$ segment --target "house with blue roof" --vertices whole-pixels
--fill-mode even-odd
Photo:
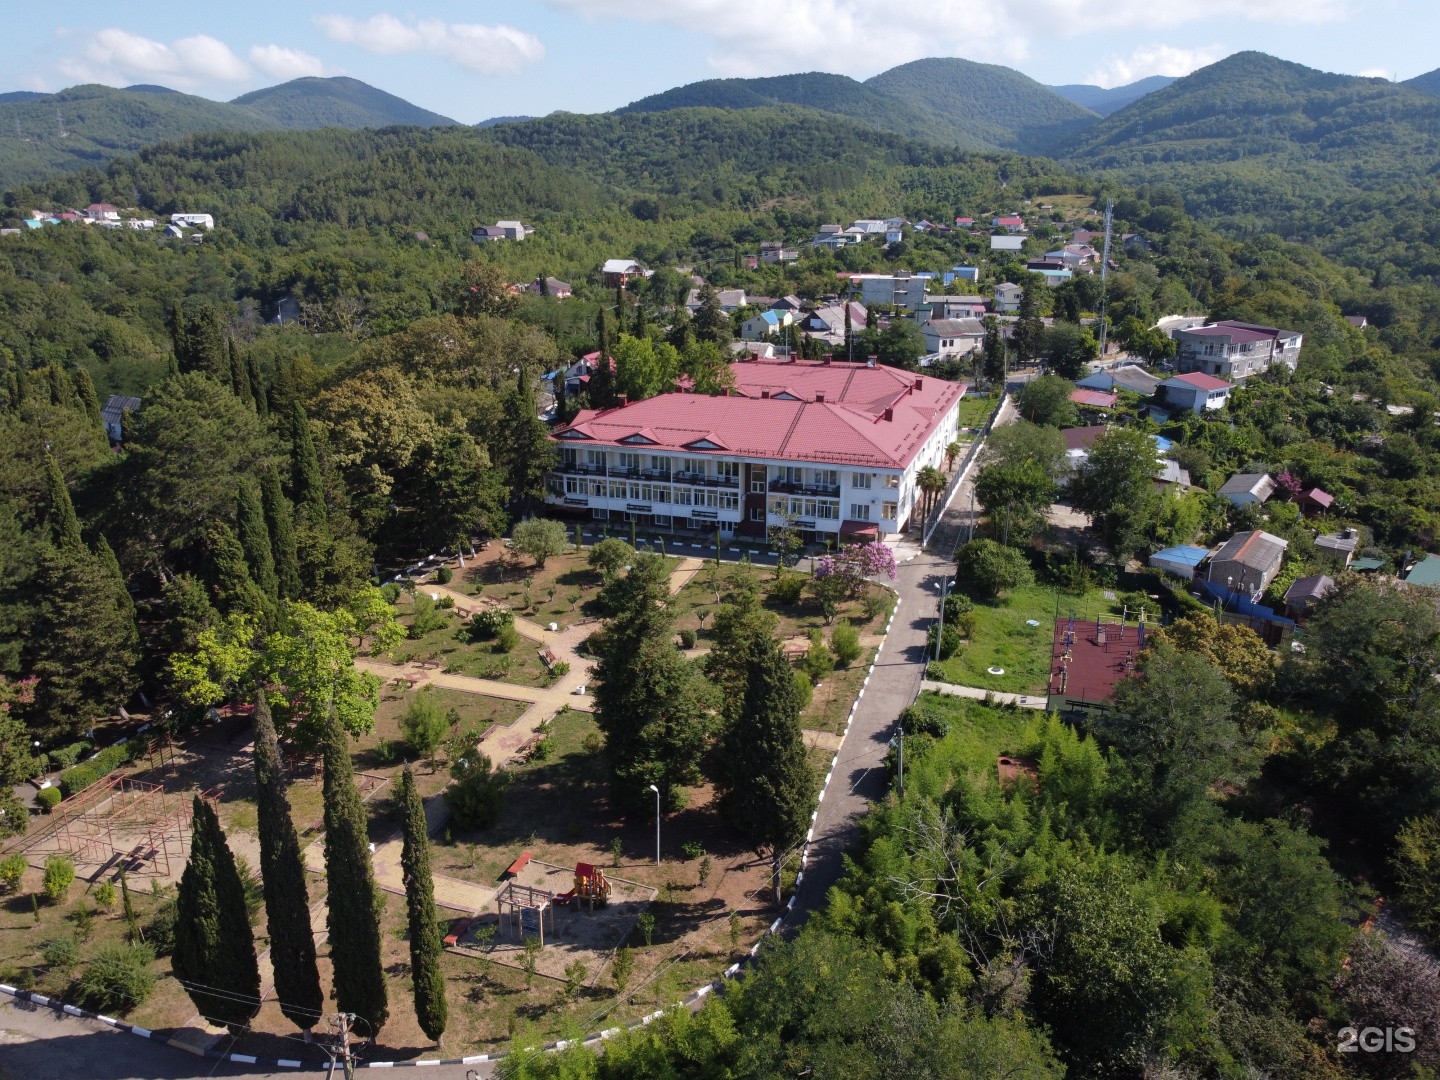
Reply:
[[[783,313],[774,309],[761,312],[745,320],[741,327],[741,339],[747,341],[759,341],[770,335],[779,332],[783,324]]]
[[[1152,554],[1148,561],[1150,566],[1189,581],[1193,578],[1199,566],[1210,554],[1210,549],[1185,545],[1180,545],[1167,548]]]

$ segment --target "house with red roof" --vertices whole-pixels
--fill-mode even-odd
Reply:
[[[992,227],[999,229],[1003,229],[1012,234],[1025,232],[1025,226],[1022,218],[1018,216],[1000,216],[992,219]]]
[[[1191,372],[1163,380],[1156,389],[1162,401],[1171,407],[1185,409],[1198,413],[1225,407],[1234,388],[1232,384],[1222,379],[1199,372]]]
[[[1273,364],[1282,363],[1295,371],[1304,339],[1299,332],[1230,320],[1226,320],[1209,325],[1175,330],[1172,335],[1177,344],[1177,370],[1183,373],[1198,372],[1233,381],[1241,380],[1269,369]]]
[[[919,503],[916,479],[921,468],[943,465],[945,447],[958,437],[959,406],[966,386],[883,366],[823,361],[750,359],[731,364],[735,387],[728,396],[670,393],[604,410],[586,410],[551,435],[559,450],[559,463],[547,479],[547,502],[556,509],[597,519],[634,520],[646,526],[688,528],[756,536],[792,517],[810,542],[893,535],[906,530]]]

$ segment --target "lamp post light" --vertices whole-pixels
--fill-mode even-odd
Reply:
[[[661,818],[660,791],[655,784],[651,784],[648,789],[655,794],[656,808],[656,862],[657,866],[661,864]]]

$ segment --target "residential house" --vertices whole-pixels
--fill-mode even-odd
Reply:
[[[1210,549],[1185,545],[1181,545],[1164,549],[1151,555],[1147,561],[1150,566],[1188,581],[1192,580],[1199,566],[1210,554]]]
[[[1345,567],[1350,567],[1359,544],[1358,529],[1348,528],[1337,534],[1323,534],[1316,537],[1315,546],[1318,551],[1339,561]]]
[[[1286,591],[1283,598],[1286,616],[1298,623],[1303,623],[1314,607],[1335,589],[1336,583],[1331,577],[1321,574],[1299,578]]]
[[[1069,394],[1069,400],[1078,406],[1084,408],[1107,409],[1113,408],[1117,403],[1118,397],[1113,393],[1077,387]]]
[[[1299,332],[1228,320],[1209,325],[1177,330],[1172,334],[1178,345],[1177,369],[1182,372],[1200,372],[1235,381],[1266,371],[1272,364],[1281,363],[1293,370],[1297,367],[1303,338]]]
[[[478,226],[472,230],[472,242],[477,243],[499,242],[507,239],[504,230],[497,226]]]
[[[1103,243],[1104,233],[1083,229],[1072,232],[1072,243],[1079,245],[1090,245],[1097,241]]]
[[[1435,588],[1440,587],[1440,557],[1433,554],[1425,554],[1422,559],[1413,565],[1405,574],[1403,579],[1407,584]]]
[[[153,230],[156,226],[156,220],[152,218],[128,218],[122,223],[128,228],[135,231],[146,231]]]
[[[902,228],[910,224],[907,218],[897,216],[893,216],[883,220],[887,229],[897,229]]]
[[[1065,268],[1075,270],[1099,262],[1099,254],[1094,248],[1084,244],[1071,244],[1045,254],[1045,258],[1058,263]]]
[[[573,290],[570,284],[549,276],[544,277],[544,288],[541,287],[541,279],[538,275],[535,280],[524,286],[524,291],[535,293],[546,293],[550,296],[559,299],[570,298],[573,294]]]
[[[898,228],[887,228],[885,235],[885,240],[886,244],[900,243],[903,239],[903,229]]]
[[[923,467],[943,465],[946,445],[957,438],[962,385],[881,366],[792,360],[732,363],[735,389],[729,397],[670,393],[607,410],[586,410],[551,435],[559,450],[558,466],[548,475],[546,502],[557,509],[598,519],[623,519],[663,528],[683,527],[763,538],[769,527],[793,519],[808,540],[877,539],[905,531],[920,504],[916,476]]]
[[[758,341],[780,332],[784,327],[783,319],[784,313],[773,310],[766,310],[750,317],[742,322],[740,336],[743,341]]]
[[[1158,393],[1165,404],[1197,413],[1224,408],[1234,387],[1230,382],[1198,372],[1170,377],[1159,384]]]
[[[794,261],[799,259],[799,251],[785,248],[782,242],[762,242],[760,246],[759,259],[760,263],[774,264]]]
[[[927,319],[976,319],[984,317],[989,302],[985,297],[977,295],[960,295],[956,294],[938,295],[926,295],[924,304],[917,313],[917,318],[923,321]]]
[[[992,228],[1003,229],[1009,233],[1016,234],[1025,232],[1025,226],[1022,218],[1018,216],[1001,216],[992,219]]]
[[[852,243],[860,242],[860,238],[847,234],[842,231],[831,233],[821,233],[812,240],[813,247],[837,250],[848,246]]]
[[[975,318],[941,319],[932,318],[920,323],[920,329],[926,341],[927,353],[937,358],[947,358],[966,355],[980,348],[983,344],[985,329],[982,322]]]
[[[1206,316],[1169,315],[1160,318],[1152,329],[1157,329],[1173,339],[1177,331],[1192,329],[1203,326],[1208,321]]]
[[[973,229],[976,223],[974,217],[957,217],[953,220],[956,228]]]
[[[1076,386],[1080,388],[1104,391],[1128,390],[1146,397],[1152,396],[1162,381],[1139,366],[1126,364],[1108,368],[1096,372],[1077,381]]]
[[[994,304],[996,312],[1002,314],[1013,314],[1018,312],[1023,291],[1021,286],[1008,282],[996,285],[994,292]]]
[[[1040,274],[1048,287],[1054,288],[1067,281],[1071,280],[1073,276],[1073,270],[1061,268],[1048,268],[1032,270],[1032,272]]]
[[[496,228],[501,230],[505,239],[516,241],[523,241],[525,237],[535,232],[533,227],[524,225],[519,220],[501,220],[496,222]]]
[[[1247,597],[1253,602],[1262,594],[1280,571],[1288,541],[1262,530],[1252,530],[1235,534],[1216,551],[1209,564],[1206,579],[1212,586],[1228,594]]]
[[[92,203],[82,212],[84,219],[90,222],[113,221],[118,223],[120,216],[118,208],[109,203]]]
[[[1153,246],[1150,240],[1140,234],[1129,233],[1121,235],[1121,243],[1124,248],[1128,250],[1143,251],[1147,252],[1152,250]]]
[[[214,229],[214,220],[212,215],[207,213],[172,213],[170,217],[170,222],[183,228],[203,228],[208,231]]]
[[[728,313],[732,313],[739,308],[745,306],[749,301],[744,289],[721,289],[715,291],[722,310]],[[686,306],[692,314],[700,309],[702,305],[700,289],[691,289],[687,295]]]
[[[123,438],[124,414],[137,412],[141,409],[142,401],[139,397],[120,395],[110,395],[101,409],[101,419],[111,443],[120,443]]]
[[[995,251],[1004,251],[1019,252],[1023,250],[1025,237],[1017,235],[992,234],[990,238],[990,250]]]
[[[163,231],[164,235],[171,238],[183,238],[185,234],[182,228],[178,225],[170,224]]]
[[[1053,260],[1046,257],[1027,259],[1026,270],[1033,272],[1041,272],[1049,270],[1061,270],[1065,269],[1064,263],[1057,259]]]
[[[901,270],[891,274],[859,274],[849,275],[852,291],[858,290],[862,302],[868,306],[877,304],[903,307],[913,311],[919,310],[926,300],[926,278]]]
[[[633,259],[616,258],[606,260],[601,269],[602,275],[602,285],[613,288],[627,283],[633,278],[640,277],[649,278],[653,272],[649,270],[641,263]]]
[[[804,303],[799,297],[792,294],[787,295],[773,300],[768,306],[772,309],[782,312],[790,311],[798,314],[804,308]]]
[[[1344,320],[1358,329],[1364,329],[1368,327],[1368,318],[1364,315],[1344,315]]]
[[[942,227],[928,221],[928,219],[922,219],[913,225],[914,230],[921,233],[928,233]]]
[[[1236,506],[1251,505],[1263,505],[1274,493],[1276,489],[1275,483],[1269,474],[1236,474],[1231,476],[1219,490],[1218,494]]]
[[[846,304],[833,304],[821,307],[805,315],[799,323],[800,329],[811,336],[819,338],[834,346],[845,344],[845,318]],[[865,327],[868,316],[866,308],[860,302],[848,302],[852,332]]]
[[[978,283],[979,273],[979,268],[972,266],[953,266],[952,272],[957,280],[965,280]]]
[[[1159,467],[1153,478],[1156,485],[1163,489],[1174,488],[1183,492],[1192,486],[1190,475],[1187,470],[1180,467],[1175,461],[1168,459],[1161,459]]]
[[[864,236],[883,235],[887,230],[887,223],[881,219],[860,219],[853,222],[848,228]]]
[[[1334,497],[1317,487],[1313,487],[1303,491],[1296,497],[1295,501],[1306,517],[1326,513],[1334,503]]]

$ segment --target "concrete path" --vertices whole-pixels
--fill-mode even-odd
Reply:
[[[1042,710],[1046,709],[1047,699],[1044,694],[1033,694],[1027,695],[999,692],[926,679],[922,681],[921,689],[948,695],[980,700],[990,699],[999,704],[1011,704],[1027,708]]]
[[[843,740],[842,736],[811,729],[802,729],[802,735],[807,749],[818,749],[834,753],[841,749]]]

